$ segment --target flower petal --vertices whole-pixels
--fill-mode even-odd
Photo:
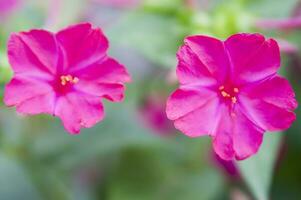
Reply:
[[[225,46],[229,54],[233,69],[232,77],[236,82],[236,84],[243,84],[247,82],[253,82],[261,80],[266,78],[276,73],[280,66],[280,52],[279,47],[276,41],[272,39],[265,40],[264,36],[257,34],[235,34],[227,39],[225,42]]]
[[[46,31],[40,30],[33,30],[29,32],[23,32],[11,35],[8,42],[8,55],[10,63],[15,73],[26,73],[32,76],[36,75],[39,76],[50,76],[55,73],[56,68],[58,60],[58,50],[55,38],[52,33]]]
[[[84,24],[80,24],[68,27],[65,29],[57,33],[56,36],[63,49],[66,58],[65,63],[64,69],[80,68],[88,66],[102,60],[106,56],[106,52],[108,48],[108,41],[101,30],[99,28],[93,29],[91,24],[87,23],[82,23]]]
[[[195,82],[195,80],[207,77],[205,80],[213,83],[217,81],[222,82],[225,80],[227,75],[230,68],[229,61],[224,48],[223,42],[217,39],[211,37],[203,36],[190,36],[185,39],[185,45],[180,49],[178,54],[179,64],[177,73],[179,79],[182,84]],[[211,78],[216,79],[213,82]]]
[[[259,84],[254,85],[250,85],[243,89],[240,101],[247,116],[255,122],[261,127],[266,130],[273,131],[277,131],[284,130],[290,127],[293,122],[296,118],[295,114],[292,112],[297,106],[294,93],[290,85],[287,80],[278,76],[276,76]]]
[[[117,83],[96,83],[88,81],[80,80],[75,86],[76,90],[81,92],[85,94],[88,94],[94,96],[102,97],[114,102],[119,102],[123,100],[124,98],[124,93],[125,89],[124,85]]]
[[[49,114],[53,115],[55,107],[56,97],[55,93],[54,92],[50,92],[48,93],[47,93],[36,96],[33,97],[24,101],[16,106],[16,108],[17,112],[25,114],[29,114],[32,115],[44,113],[45,114]]]
[[[52,86],[44,82],[37,80],[28,78],[28,77],[15,76],[9,83],[5,86],[4,101],[7,106],[13,106],[18,105],[29,99],[35,98],[36,97],[45,95],[53,91]]]
[[[206,135],[213,135],[213,132],[216,127],[216,118],[218,110],[218,107],[219,103],[217,98],[213,98],[203,105],[198,108],[175,120],[174,123],[175,127],[186,135],[190,137],[196,137]]]
[[[170,120],[174,120],[179,118],[206,104],[209,100],[216,96],[217,95],[213,92],[205,88],[200,91],[194,90],[183,89],[185,88],[181,89],[177,89],[169,98],[168,97],[166,110],[167,116]]]
[[[90,80],[97,82],[106,83],[118,83],[129,82],[131,79],[125,67],[117,62],[117,61],[111,58],[108,58],[102,62],[93,64],[84,68],[77,70],[74,71],[73,74],[81,79]]]
[[[103,106],[99,98],[92,96],[85,95],[74,93],[69,93],[64,96],[59,98],[56,105],[55,114],[56,116],[60,117],[66,130],[72,134],[76,134],[80,132],[80,127],[84,127],[88,128],[91,127],[104,118],[104,111]]]
[[[185,45],[183,45],[180,49],[177,54],[178,60],[179,60],[177,68],[177,75],[181,84],[189,84],[207,86],[213,85],[217,83],[217,82],[205,65],[200,61],[197,55],[193,52],[192,51],[189,46]]]
[[[238,108],[238,106],[230,113],[228,108],[224,105],[220,105],[220,115],[218,118],[218,124],[217,128],[213,137],[213,146],[215,151],[222,159],[227,160],[231,160],[235,159],[242,160],[256,153],[261,145],[263,136],[264,130],[259,127],[246,117]]]
[[[233,123],[232,118],[230,115],[229,109],[225,106],[227,105],[221,104],[223,105],[220,105],[219,113],[218,117],[214,118],[217,120],[217,124],[213,138],[213,146],[214,150],[218,156],[224,160],[231,160],[235,157],[235,153],[233,147]]]
[[[239,111],[238,110],[233,118],[233,148],[235,152],[235,158],[239,160],[241,160],[245,159],[254,154],[257,152],[262,142],[264,130],[259,127],[247,118],[244,114]]]

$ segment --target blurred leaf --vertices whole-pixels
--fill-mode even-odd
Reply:
[[[65,132],[60,123],[51,123],[47,133],[35,139],[34,146],[34,152],[37,152],[37,156],[46,159],[56,159],[56,165],[60,165],[68,169],[90,160],[97,158],[104,158],[129,146],[142,146],[146,147],[150,145],[152,146],[160,144],[160,140],[139,124],[137,121],[134,110],[129,109],[125,104],[106,105],[106,116],[105,120],[94,127],[89,129],[83,129],[81,135],[72,136]],[[45,127],[45,124],[41,125]]]
[[[31,181],[30,178],[22,166],[17,162],[11,158],[3,154],[0,154],[0,183],[1,187],[0,188],[1,200],[11,200],[28,199],[33,200],[37,199],[41,199],[39,194],[38,192]]]
[[[160,153],[159,149],[146,151],[145,149],[133,149],[124,153],[120,159],[119,167],[112,172],[113,178],[111,181],[109,192],[109,200],[151,200],[155,199],[174,200],[181,200],[185,199],[189,200],[200,199],[204,199],[208,200],[213,199],[219,194],[223,188],[223,183],[222,179],[216,171],[207,168],[203,169],[192,169],[187,166],[187,162],[180,162],[185,156],[185,155],[181,158],[177,158],[178,163],[174,163],[174,159],[172,155],[168,156]],[[200,163],[201,160],[194,159],[194,163]]]
[[[272,180],[272,177],[274,169],[275,162],[277,157],[282,135],[282,133],[266,133],[264,140],[259,152],[254,156],[246,160],[238,162],[239,167],[242,175],[245,181],[249,187],[254,196],[258,200],[269,200],[269,192]]]
[[[266,17],[271,18],[276,18],[274,17],[280,18],[289,17],[295,6],[298,1],[299,0],[287,0],[283,1],[267,0],[258,0],[256,1],[252,0],[250,4],[250,10],[253,13],[259,15],[257,16],[262,18]]]
[[[47,18],[45,24],[46,22],[46,28],[51,30],[56,31],[71,24],[76,23],[79,19],[81,15],[81,13],[85,8],[86,3],[82,0],[49,0],[49,8]]]
[[[2,52],[0,49],[0,75],[1,73],[0,78],[0,83],[3,83],[8,82],[12,75],[12,71],[9,66],[8,60],[5,52]]]
[[[200,199],[208,200],[217,199],[220,194],[222,189],[223,189],[224,185],[222,178],[217,172],[211,169],[207,169],[196,173],[187,172],[184,174],[176,174],[172,182],[168,183],[169,187],[170,187],[168,193],[167,198],[162,199],[174,200],[178,200],[189,199],[191,200]]]
[[[178,48],[182,42],[183,34],[183,29],[178,23],[177,19],[173,17],[148,13],[138,12],[134,12],[136,13],[131,13],[127,16],[118,23],[111,27],[111,29],[107,31],[112,43],[118,43],[138,50],[154,63],[168,67],[175,67],[176,63],[176,52]]]
[[[251,13],[247,12],[247,10],[243,4],[238,4],[235,0],[231,3],[227,2],[227,3],[219,5],[212,15],[212,33],[216,36],[224,38],[224,39],[228,37],[233,34],[240,32],[251,32],[251,27],[253,24],[253,16]]]
[[[177,12],[179,9],[184,7],[184,1],[182,0],[144,0],[143,4],[144,8],[145,9],[151,11],[160,13],[165,14],[171,14]]]

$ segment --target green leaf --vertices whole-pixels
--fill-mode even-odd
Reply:
[[[255,1],[254,0],[250,1],[250,11],[255,14],[256,14],[260,17],[275,18],[282,18],[290,16],[292,12],[298,1],[299,0],[286,0],[285,3],[283,1],[267,0],[259,0]]]
[[[2,200],[23,199],[29,199],[33,200],[37,199],[41,199],[39,194],[37,190],[34,186],[30,179],[30,177],[24,168],[15,160],[3,154],[0,154],[0,186],[1,184],[0,190],[1,198]]]
[[[174,17],[149,13],[138,12],[134,12],[125,17],[118,23],[113,26],[107,31],[110,39],[112,43],[118,44],[132,48],[142,53],[146,58],[150,60],[156,64],[168,67],[174,67],[176,64],[176,52],[178,48],[182,42],[183,34],[183,29],[178,23],[177,19]]]
[[[265,200],[269,199],[269,190],[271,185],[273,172],[274,170],[274,165],[277,157],[281,139],[282,135],[281,133],[269,133],[266,134],[262,145],[259,152],[254,156],[246,160],[239,162],[238,165],[241,173],[244,179],[250,190],[256,199],[261,200]]]
[[[115,152],[117,152],[129,146],[155,146],[161,143],[160,138],[156,137],[150,133],[141,125],[136,121],[137,119],[134,112],[124,104],[106,105],[106,116],[105,120],[94,127],[90,129],[83,129],[81,134],[75,137],[71,136],[65,132],[59,121],[55,127],[53,122],[51,125],[53,127],[48,129],[49,133],[36,138],[33,147],[38,157],[46,159],[45,158],[57,159],[55,163],[66,168],[76,166],[81,163],[86,162],[97,157],[98,159],[110,156]]]

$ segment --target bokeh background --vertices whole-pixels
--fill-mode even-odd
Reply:
[[[134,81],[127,85],[126,100],[118,105],[105,101],[106,119],[92,128],[83,130],[80,135],[72,136],[65,132],[59,119],[43,115],[27,117],[17,114],[14,108],[6,108],[1,101],[0,112],[0,200],[37,200],[41,199],[52,200],[177,200],[249,200],[253,199],[294,200],[301,199],[301,109],[297,109],[297,120],[288,131],[281,133],[268,133],[258,154],[247,160],[240,162],[223,162],[212,152],[210,138],[206,137],[191,139],[176,131],[165,115],[165,102],[167,97],[177,85],[175,74],[176,62],[175,55],[185,36],[193,34],[205,34],[224,39],[236,32],[259,32],[278,41],[282,52],[282,64],[281,73],[289,79],[296,92],[297,98],[301,103],[301,30],[301,1],[294,0],[131,0],[0,0],[0,90],[2,98],[4,86],[12,75],[6,56],[6,42],[10,33],[35,28],[44,28],[55,32],[70,24],[87,21],[102,28],[110,41],[110,55],[116,58],[127,67]]]

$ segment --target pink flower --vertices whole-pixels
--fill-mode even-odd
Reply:
[[[180,82],[180,87],[169,97],[166,110],[168,118],[174,121],[174,126],[188,136],[193,137],[208,135],[212,137],[214,150],[224,160],[238,159],[242,160],[256,153],[261,145],[264,131],[280,131],[289,128],[296,117],[293,111],[297,106],[294,92],[287,80],[276,74],[280,66],[280,54],[277,42],[272,39],[266,40],[261,34],[234,34],[224,42],[217,39],[205,36],[190,36],[185,39],[185,43],[178,52],[178,59],[177,76]]]
[[[65,129],[71,133],[79,133],[81,127],[91,127],[104,118],[104,109],[101,100],[104,98],[114,102],[122,101],[125,89],[124,83],[131,80],[125,68],[115,60],[107,55],[108,45],[108,40],[99,28],[93,29],[89,22],[68,27],[55,34],[44,30],[34,30],[12,34],[8,43],[8,53],[9,61],[14,72],[14,76],[10,82],[6,85],[5,92],[4,101],[7,106],[16,106],[17,112],[31,115],[45,113],[59,117],[62,121]]]
[[[0,16],[2,16],[8,13],[13,9],[15,8],[19,1],[20,0],[0,0]]]
[[[262,29],[269,29],[267,30],[274,29],[281,29],[285,30],[292,29],[297,29],[301,28],[301,17],[291,17],[293,18],[281,19],[261,19],[256,21],[255,24],[256,27]]]
[[[159,97],[159,95],[155,95],[151,96],[148,96],[143,103],[140,109],[141,119],[143,119],[144,123],[153,130],[157,133],[162,136],[167,136],[171,135],[174,131],[173,125],[172,125],[171,121],[167,119],[165,112],[165,101],[164,99]]]

